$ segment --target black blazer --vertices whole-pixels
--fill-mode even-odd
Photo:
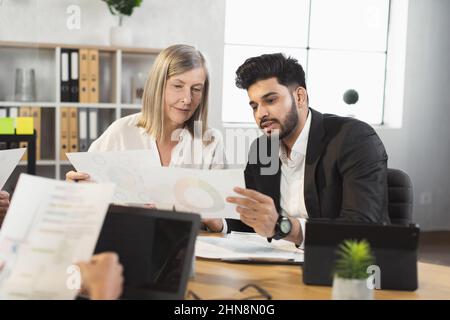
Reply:
[[[305,163],[304,186],[304,199],[309,218],[321,218],[380,223],[389,223],[387,193],[387,155],[382,142],[372,127],[359,120],[328,114],[322,114],[310,108],[312,118],[307,147]],[[256,190],[271,197],[274,201],[277,211],[281,213],[280,200],[280,188],[281,164],[278,154],[279,150],[273,150],[273,161],[278,161],[278,169],[274,175],[261,175],[261,169],[272,165],[266,161],[261,161],[258,151],[262,139],[266,139],[270,151],[270,138],[263,135],[254,141],[250,149],[249,159],[253,157],[258,160],[251,164],[249,160],[245,169],[245,180],[247,188]],[[227,219],[228,231],[253,231],[239,220]]]

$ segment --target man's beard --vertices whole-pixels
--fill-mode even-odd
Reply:
[[[280,123],[280,130],[274,130],[270,135],[274,134],[278,136],[280,140],[285,138],[291,134],[294,131],[298,124],[298,113],[297,108],[295,104],[294,98],[292,96],[292,102],[291,107],[289,111],[286,116],[285,120],[281,123],[276,119],[267,119],[263,121],[260,123],[260,127],[262,126],[264,122],[271,121],[277,122]]]

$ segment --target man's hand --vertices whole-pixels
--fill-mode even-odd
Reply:
[[[9,200],[10,196],[8,192],[4,191],[0,191],[0,228],[2,224],[7,211],[9,207],[10,202]]]
[[[219,218],[217,219],[202,219],[201,222],[207,227],[209,231],[214,232],[222,232],[223,228],[223,220]]]
[[[279,215],[276,209],[272,198],[254,190],[235,187],[234,191],[244,197],[228,197],[226,201],[237,205],[236,210],[240,215],[241,221],[254,229],[256,233],[264,237],[270,237],[274,236],[276,223]]]
[[[116,253],[107,252],[99,254],[93,256],[90,262],[82,262],[78,263],[81,272],[83,291],[87,292],[91,300],[110,300],[119,298],[122,293],[123,278],[122,271],[123,273],[123,268]]]

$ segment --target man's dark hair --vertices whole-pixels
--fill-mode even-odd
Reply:
[[[294,85],[296,86],[300,86],[306,89],[305,77],[305,73],[302,67],[295,58],[290,57],[286,58],[285,54],[279,53],[275,53],[273,54],[265,54],[247,59],[236,71],[236,78],[235,82],[237,87],[246,90],[253,84],[258,81],[276,77],[279,83],[287,87]]]

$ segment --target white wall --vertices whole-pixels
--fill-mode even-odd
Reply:
[[[405,90],[403,114],[403,125],[401,129],[378,129],[379,133],[386,146],[389,156],[389,167],[404,169],[413,179],[415,195],[414,219],[425,229],[450,229],[450,171],[448,167],[450,162],[450,35],[450,0],[410,0],[407,45]],[[222,129],[221,118],[221,100],[225,3],[221,0],[144,0],[131,19],[124,22],[133,29],[136,46],[151,47],[163,47],[176,43],[184,43],[196,45],[209,58],[212,84],[210,121],[212,126]],[[109,27],[116,23],[103,2],[90,0],[2,0],[0,7],[0,40],[101,44],[107,46]],[[71,4],[80,5],[82,17],[81,31],[69,31],[66,27],[66,7]],[[427,194],[431,194],[431,202],[427,204]]]
[[[410,0],[407,43],[403,122],[402,129],[386,129],[378,131],[387,149],[389,157],[389,166],[395,168],[401,168],[409,174],[413,182],[415,199],[414,218],[424,229],[450,229],[450,77],[450,0]],[[431,196],[428,202],[427,196]]]

